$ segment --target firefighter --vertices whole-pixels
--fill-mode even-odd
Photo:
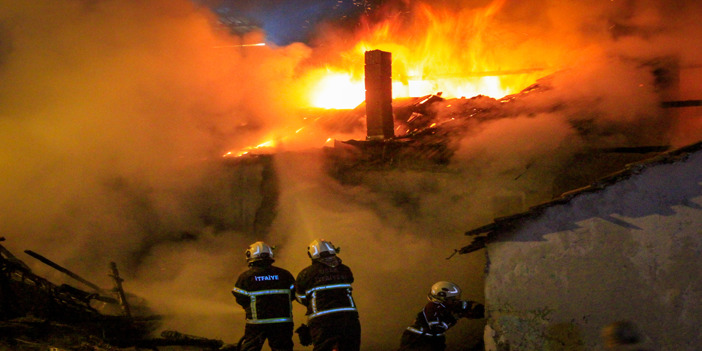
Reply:
[[[477,319],[484,318],[484,306],[479,303],[467,300],[461,300],[461,289],[456,284],[446,281],[440,281],[433,284],[428,295],[428,302],[418,314],[413,324],[402,333],[400,351],[410,350],[443,351],[446,347],[446,339],[444,333],[456,324],[458,319],[463,318]]]
[[[232,293],[236,299],[236,302],[244,308],[246,315],[246,324],[243,338],[240,342],[240,351],[260,351],[267,339],[270,348],[275,351],[293,351],[293,335],[292,302],[294,298],[294,277],[289,271],[272,265],[274,261],[273,248],[262,241],[258,241],[250,245],[245,253],[249,268],[239,276]]]
[[[351,269],[343,263],[337,255],[340,249],[327,240],[318,239],[311,242],[308,247],[308,255],[312,261],[311,265],[302,270],[296,278],[296,297],[298,302],[307,307],[307,313],[310,338],[314,351],[360,351],[361,335],[361,329],[358,312],[352,294],[352,284],[354,279]]]

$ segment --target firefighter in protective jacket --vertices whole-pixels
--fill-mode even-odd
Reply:
[[[245,252],[247,261],[250,268],[239,276],[232,293],[236,299],[237,303],[245,309],[246,315],[246,325],[243,339],[240,344],[240,351],[260,351],[267,339],[270,347],[273,351],[284,350],[289,351],[293,350],[293,344],[292,337],[293,333],[292,304],[294,298],[294,278],[289,271],[272,265],[273,261],[273,248],[263,242],[259,241],[252,244]]]
[[[456,324],[458,319],[463,318],[477,319],[484,318],[484,306],[479,303],[467,300],[461,300],[461,290],[456,284],[446,281],[439,281],[432,286],[428,296],[429,301],[418,314],[413,324],[405,329],[402,335],[399,351],[411,350],[434,351],[443,351],[446,347],[446,339],[444,333]]]
[[[333,246],[331,242],[321,239],[311,241],[308,247],[308,255],[313,263],[299,273],[296,280],[296,299],[306,307],[310,334],[315,351],[329,351],[333,350],[344,351],[360,351],[361,328],[357,309],[353,298],[351,285],[354,279],[351,269],[343,263],[337,255],[339,248]]]

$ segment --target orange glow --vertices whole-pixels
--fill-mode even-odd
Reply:
[[[379,50],[390,52],[392,56],[392,82],[393,98],[418,97],[441,93],[441,97],[449,99],[482,95],[497,99],[516,93],[568,64],[570,53],[577,52],[567,47],[581,44],[576,40],[565,40],[568,32],[554,32],[549,26],[532,28],[500,17],[507,0],[494,0],[486,7],[468,7],[452,10],[419,2],[405,2],[413,6],[408,10],[385,14],[381,22],[364,22],[351,33],[346,32],[339,34],[329,31],[322,45],[316,48],[312,60],[296,72],[295,80],[297,84],[290,94],[291,100],[301,111],[308,107],[327,109],[354,109],[365,101],[364,60],[366,51]],[[267,142],[260,145],[226,153],[224,157],[234,157],[256,153],[270,153],[272,148],[289,150],[314,145],[332,145],[335,138],[360,139],[366,137],[361,130],[348,131],[341,135],[330,135],[313,120],[308,120],[304,113],[289,113],[290,118],[299,118],[277,126],[264,137],[269,140],[274,133],[275,143]]]
[[[270,140],[255,146],[246,148],[242,150],[236,151],[229,151],[221,156],[226,158],[231,157],[238,157],[242,156],[247,155],[257,150],[260,153],[264,153],[268,150],[273,149],[276,145],[275,140]]]
[[[401,16],[388,16],[388,20],[378,24],[368,25],[358,34],[355,47],[340,55],[344,62],[339,62],[337,68],[329,69],[327,74],[319,77],[310,97],[310,106],[326,108],[353,108],[364,100],[364,86],[363,77],[354,76],[352,72],[363,72],[363,59],[365,51],[378,49],[392,53],[393,98],[415,97],[442,92],[445,98],[472,97],[480,94],[496,98],[518,92],[549,72],[543,67],[534,67],[534,62],[527,57],[510,52],[510,45],[518,45],[513,38],[511,44],[501,41],[502,32],[497,31],[494,18],[507,0],[495,0],[488,7],[467,9],[455,12],[434,9],[430,5],[418,4],[412,10],[413,16],[410,21],[402,21]]]
[[[311,98],[312,102],[312,106],[322,108],[350,109],[355,107],[362,103],[365,99],[364,81],[352,80],[351,74],[343,72],[330,72],[322,77],[311,90],[312,94]]]

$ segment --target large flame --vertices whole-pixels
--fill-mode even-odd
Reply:
[[[393,97],[413,97],[442,92],[444,97],[452,98],[482,95],[498,98],[517,92],[531,84],[538,78],[548,73],[547,67],[532,67],[533,62],[509,53],[508,43],[503,42],[500,33],[493,24],[495,15],[503,6],[506,0],[496,0],[487,7],[466,9],[455,12],[435,9],[425,4],[417,4],[411,9],[412,17],[391,16],[386,20],[372,25],[367,23],[357,35],[357,44],[348,52],[341,54],[342,62],[338,62],[337,68],[328,69],[328,75],[320,77],[310,91],[309,101],[311,106],[327,108],[347,108],[356,106],[364,100],[364,86],[362,74],[364,52],[368,50],[380,50],[392,52]]]
[[[440,93],[443,98],[473,97],[480,95],[498,98],[518,92],[559,68],[559,58],[564,50],[562,45],[552,45],[555,38],[544,32],[535,33],[499,17],[507,0],[494,0],[486,7],[451,9],[445,7],[437,8],[416,1],[412,7],[385,13],[381,22],[365,18],[353,33],[328,31],[322,48],[316,47],[315,53],[322,52],[317,65],[307,65],[299,76],[300,108],[353,109],[365,101],[364,67],[365,51],[380,50],[392,53],[392,80],[393,98],[416,97]],[[325,140],[329,135],[318,135],[319,131],[309,127],[304,134],[292,129],[310,125],[306,121],[277,132],[275,148],[304,144],[298,140]],[[273,147],[271,143],[265,142],[260,145],[223,155],[229,157],[263,152]],[[564,43],[559,36],[558,43]]]
[[[311,105],[315,107],[326,108],[348,109],[356,107],[365,100],[364,87],[364,83],[356,79],[348,72],[341,72],[328,70],[327,74],[323,75],[310,91],[313,92],[311,99]]]

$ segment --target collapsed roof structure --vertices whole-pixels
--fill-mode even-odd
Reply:
[[[143,300],[124,292],[116,265],[113,261],[110,268],[115,287],[111,289],[103,289],[30,249],[24,252],[88,287],[90,292],[67,284],[57,285],[45,278],[33,273],[27,264],[0,244],[0,331],[0,347],[19,350],[72,349],[79,347],[106,350],[125,347],[147,347],[155,350],[159,346],[197,346],[204,350],[219,350],[223,345],[222,341],[187,335],[174,331],[163,331],[160,338],[154,338],[150,335],[160,326],[161,317],[150,313]]]

